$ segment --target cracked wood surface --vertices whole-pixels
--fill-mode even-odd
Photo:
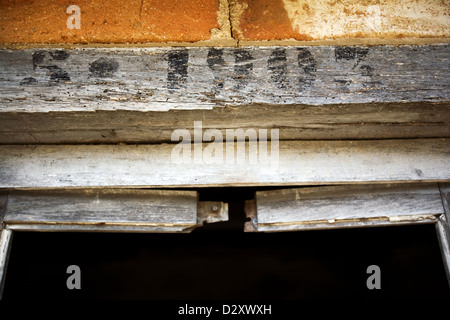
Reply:
[[[328,105],[358,103],[421,102],[449,102],[449,45],[432,45],[428,46],[319,47],[199,48],[187,48],[181,49],[163,48],[43,50],[0,50],[0,76],[1,112],[97,111],[104,110],[165,111],[173,109],[210,109],[223,106],[259,104],[276,105]]]
[[[209,223],[213,222],[226,221],[228,217],[227,206],[220,202],[198,202],[197,191],[160,190],[118,189],[105,188],[107,189],[79,189],[69,190],[65,189],[47,190],[9,191],[4,219],[7,228],[13,230],[55,231],[61,230],[84,231],[127,232],[188,232],[202,225],[204,221]]]
[[[280,128],[280,139],[350,139],[425,138],[448,137],[450,133],[449,76],[449,45],[414,46],[336,47],[331,46],[303,47],[190,48],[78,49],[48,49],[0,50],[0,143],[15,144],[38,143],[115,143],[120,142],[143,143],[168,142],[173,130],[183,128],[191,130],[195,121],[204,120],[204,128]]]
[[[178,187],[293,185],[344,184],[378,182],[450,182],[450,139],[402,139],[397,140],[319,141],[280,141],[278,146],[269,142],[266,156],[261,155],[250,161],[250,143],[243,148],[236,143],[203,143],[203,150],[200,154],[194,150],[187,158],[182,158],[186,149],[177,151],[174,144],[140,145],[0,145],[0,188],[46,188],[79,187]],[[212,147],[217,152],[211,157]],[[235,157],[228,157],[233,150]],[[222,157],[217,156],[222,151]]]
[[[252,215],[252,226],[247,226],[247,230],[260,231],[282,231],[312,229],[322,229],[369,226],[374,225],[389,225],[415,223],[435,223],[438,217],[444,213],[439,189],[437,184],[410,184],[388,185],[381,184],[377,185],[361,185],[301,188],[267,191],[257,191],[256,196],[256,206]]]

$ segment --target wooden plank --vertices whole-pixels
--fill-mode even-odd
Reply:
[[[172,152],[176,144],[146,145],[0,145],[0,188],[50,188],[93,187],[174,187],[277,185],[303,185],[384,182],[444,182],[450,180],[450,139],[424,139],[420,140],[323,141],[280,141],[279,146],[268,144],[269,156],[263,158],[261,153],[252,164],[249,160],[249,142],[245,149],[239,148],[239,154],[246,156],[246,160],[238,163],[237,150],[234,158],[228,159],[227,155],[234,155],[229,150],[238,149],[238,144],[221,144],[223,155],[221,159],[212,157],[213,162],[206,162],[206,147],[211,151],[211,144],[204,143],[203,158],[194,158],[195,152],[183,162],[173,161]]]
[[[378,185],[362,185],[298,188],[256,192],[256,208],[246,210],[252,213],[252,223],[254,231],[279,231],[313,229],[324,229],[378,225],[389,225],[420,222],[425,223],[435,223],[437,215],[444,214],[438,186],[434,184],[388,185],[380,184]],[[251,231],[250,225],[246,228]]]
[[[439,184],[442,200],[443,205],[445,213],[444,215],[441,215],[436,226],[437,233],[441,250],[443,261],[447,276],[448,281],[450,287],[450,227],[449,223],[450,219],[450,183],[445,183],[443,184]]]
[[[197,204],[197,192],[193,191],[120,189],[85,189],[83,190],[56,190],[34,191],[10,191],[8,198],[8,204],[4,220],[9,229],[22,230],[59,231],[63,230],[82,231],[148,232],[188,232],[194,228],[202,225],[204,221],[211,222],[228,220],[226,206],[220,203],[214,203],[217,212],[210,211],[213,206],[205,207],[201,216],[197,215],[198,207],[204,207]],[[216,219],[211,219],[208,215],[215,215]]]
[[[186,129],[193,135],[194,121],[202,120],[203,131],[212,128],[219,130],[225,135],[225,129],[251,129],[279,128],[280,140],[321,140],[410,138],[429,138],[450,137],[450,102],[406,102],[398,103],[334,104],[317,106],[311,105],[254,105],[217,107],[211,110],[172,110],[165,112],[143,112],[122,110],[114,111],[80,112],[0,112],[0,144],[37,144],[120,143],[124,142],[137,143],[151,143],[170,142],[172,132],[177,129]]]
[[[108,110],[162,111],[172,109],[210,109],[216,106],[249,104],[256,103],[277,105],[296,104],[310,104],[314,105],[382,102],[449,101],[449,59],[450,45],[411,46],[336,47],[330,46],[298,47],[194,48],[95,48],[0,50],[0,93],[3,111],[16,112],[83,111]]]
[[[191,48],[96,48],[0,50],[0,143],[71,143],[160,142],[169,141],[171,132],[179,128],[192,129],[193,121],[204,120],[204,128],[281,128],[280,139],[335,139],[432,138],[450,136],[450,90],[449,45],[425,45],[421,46],[389,46],[351,47],[329,46],[299,47]]]

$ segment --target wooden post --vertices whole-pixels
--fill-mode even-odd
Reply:
[[[6,208],[7,198],[7,194],[0,194],[0,299],[1,301],[4,287],[7,268],[10,249],[11,245],[12,237],[12,230],[4,228],[3,218]]]
[[[449,283],[450,287],[450,228],[449,224],[450,218],[450,183],[445,183],[443,184],[439,184],[442,199],[443,207],[444,205],[445,214],[441,215],[438,220],[436,226],[437,233],[441,250],[444,265]]]

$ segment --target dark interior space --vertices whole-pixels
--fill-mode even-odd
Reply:
[[[272,233],[243,233],[243,224],[246,220],[244,212],[244,201],[253,197],[255,188],[200,189],[200,200],[221,200],[229,203],[230,221],[206,225],[187,234],[68,233],[15,232],[13,240],[4,292],[4,300],[39,299],[139,299],[162,300],[227,300],[244,299],[253,301],[311,299],[448,299],[450,294],[434,226],[428,225]],[[68,265],[78,265],[81,270],[81,290],[70,290],[66,288],[67,270]],[[369,290],[365,283],[369,276],[366,272],[368,265],[378,265],[381,270],[381,290]]]

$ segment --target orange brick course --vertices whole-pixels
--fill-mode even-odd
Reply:
[[[92,0],[1,0],[0,4],[0,43],[7,44],[30,43],[47,43],[51,44],[62,43],[135,43],[158,42],[192,42],[211,39],[211,30],[219,28],[218,18],[219,0],[191,0],[187,1],[179,0],[110,0],[106,1]],[[66,23],[69,16],[66,12],[68,5],[78,5],[81,10],[81,29],[68,29]]]
[[[298,32],[294,31],[291,21],[290,21],[282,0],[239,0],[234,2],[234,24],[235,36],[240,40],[282,40],[286,39],[305,40],[314,40],[307,35],[303,35]]]
[[[450,39],[450,6],[447,0],[307,0],[0,0],[0,44],[6,45],[11,44],[141,44],[194,43],[218,45],[235,45],[237,41],[247,42],[268,40],[275,41],[318,41],[360,39],[364,42],[374,38],[383,41],[406,39]],[[66,22],[70,15],[65,11],[69,5],[78,5],[81,9],[81,30],[67,28]]]

